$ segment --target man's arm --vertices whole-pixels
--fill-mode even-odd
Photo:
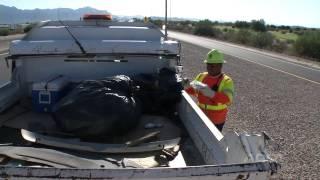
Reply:
[[[185,90],[188,94],[193,95],[195,95],[199,92],[192,87],[193,86],[187,86],[189,87],[185,88]],[[194,81],[198,81],[200,78],[202,74],[203,73],[199,73],[195,78]]]
[[[193,95],[197,94],[196,93],[195,89],[190,86],[185,89],[185,90],[188,94]]]
[[[231,105],[232,101],[233,103],[234,89],[234,85],[232,79],[227,79],[222,85],[222,90],[221,92],[217,92],[216,91],[215,96],[212,97],[212,101],[215,101],[213,102],[229,105]]]

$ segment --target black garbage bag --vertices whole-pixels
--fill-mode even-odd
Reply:
[[[137,91],[135,92],[135,96],[141,101],[142,109],[143,112],[146,113],[156,113],[158,110],[158,106],[156,102],[157,100],[157,96],[155,95],[159,93],[156,92],[159,90],[158,85],[158,77],[155,75],[157,74],[138,74],[131,79],[133,79],[133,83],[139,87],[139,91]]]
[[[163,68],[160,70],[159,77],[159,90],[160,92],[158,100],[161,106],[164,105],[169,105],[173,104],[174,105],[181,100],[181,91],[183,90],[182,79],[181,77],[172,70],[167,68]]]
[[[79,84],[65,97],[57,104],[57,111],[53,114],[58,125],[65,132],[71,133],[80,137],[106,136],[119,135],[124,134],[136,125],[141,115],[141,109],[140,104],[132,95],[135,88],[132,84],[129,77],[122,75],[112,77],[99,80],[90,80],[84,81]]]
[[[143,108],[143,112],[148,113],[165,114],[171,113],[175,109],[174,106],[180,101],[181,97],[181,90],[183,90],[182,78],[172,70],[167,68],[162,68],[158,74],[141,74],[137,75],[132,78],[134,84],[140,87],[140,91],[134,94],[141,100]]]

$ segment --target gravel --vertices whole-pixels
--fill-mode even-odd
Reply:
[[[224,72],[233,78],[235,85],[235,95],[234,102],[230,109],[225,127],[223,133],[233,130],[239,132],[260,132],[265,131],[273,139],[268,146],[268,150],[272,158],[281,163],[281,170],[275,178],[284,179],[291,178],[295,179],[308,178],[317,179],[320,174],[320,109],[320,94],[319,85],[292,76],[252,63],[231,56],[225,55],[227,63],[224,67]],[[200,72],[206,71],[205,65],[202,62],[208,51],[208,49],[186,43],[182,43],[182,63],[184,66],[184,72],[186,76],[192,79]]]

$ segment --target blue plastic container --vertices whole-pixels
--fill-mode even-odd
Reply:
[[[53,78],[46,81],[33,83],[32,90],[32,99],[33,109],[37,112],[54,112],[54,106],[62,97],[66,95],[67,91],[68,79],[63,76],[59,76],[54,78]]]

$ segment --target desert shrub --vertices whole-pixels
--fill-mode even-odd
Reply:
[[[30,24],[24,28],[24,33],[26,33],[30,31],[35,25],[34,24]]]
[[[283,41],[278,40],[274,40],[273,44],[272,45],[272,50],[273,50],[277,52],[284,52],[287,48],[287,43]]]
[[[165,23],[161,20],[154,20],[150,18],[149,17],[149,21],[157,26],[161,29],[163,24]]]
[[[258,20],[252,20],[251,23],[251,28],[255,31],[261,32],[265,32],[267,29],[265,23],[266,22],[262,19]]]
[[[217,28],[215,28],[213,27],[213,23],[209,20],[206,19],[206,20],[199,21],[196,25],[194,30],[194,34],[198,35],[207,36],[215,37],[219,38],[222,34],[221,30]]]
[[[223,39],[226,40],[234,42],[236,42],[236,31],[232,29],[229,30],[223,34]]]
[[[223,34],[221,30],[217,28],[213,27],[214,36],[213,37],[221,39],[219,38],[222,38]]]
[[[288,39],[286,40],[287,44],[291,44],[295,43],[295,40],[291,39]]]
[[[277,26],[273,25],[267,25],[267,30],[271,31],[275,31],[277,28]]]
[[[196,25],[195,27],[194,34],[198,35],[209,36],[214,36],[214,31],[212,27],[213,25],[211,21],[206,19],[206,20],[199,21]]]
[[[274,38],[271,33],[267,32],[259,32],[254,35],[253,35],[251,43],[254,47],[261,48],[267,48],[271,47]]]
[[[235,41],[242,44],[249,44],[249,43],[252,38],[252,33],[248,30],[240,29],[242,30],[239,30],[236,34]]]
[[[0,36],[5,36],[9,35],[9,31],[10,33],[9,29],[5,28],[1,28],[0,31]]]
[[[235,27],[240,28],[249,28],[250,26],[250,22],[244,21],[236,21],[234,25]]]
[[[318,59],[320,62],[320,32],[307,32],[300,36],[299,36],[294,45],[295,50],[297,54],[314,58]]]

